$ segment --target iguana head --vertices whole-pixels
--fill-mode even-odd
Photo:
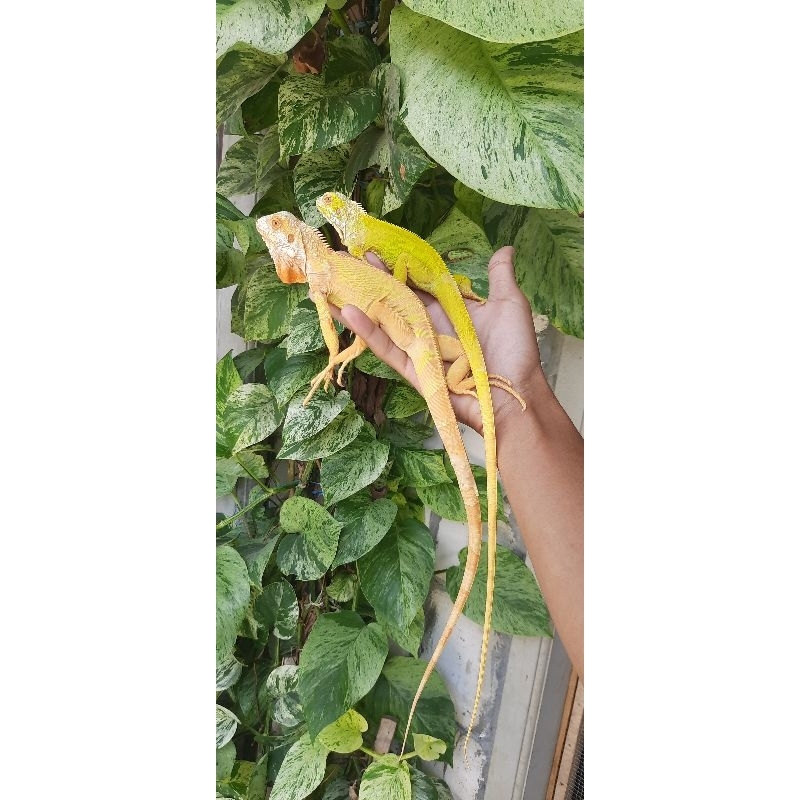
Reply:
[[[363,244],[360,240],[364,236],[357,223],[360,215],[366,215],[365,210],[357,203],[338,192],[327,192],[315,200],[317,209],[336,230],[344,246],[349,248]]]
[[[306,271],[307,259],[302,233],[303,223],[288,211],[282,211],[259,218],[256,222],[256,228],[264,241],[274,262],[279,279],[285,283],[303,283],[307,281]]]

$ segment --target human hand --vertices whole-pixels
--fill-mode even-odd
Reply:
[[[514,248],[508,246],[499,249],[491,258],[488,265],[489,295],[485,303],[469,300],[465,303],[480,341],[489,373],[509,379],[516,391],[526,398],[530,398],[534,380],[541,376],[541,365],[530,305],[515,281],[513,263]],[[330,307],[334,316],[365,341],[372,351],[419,390],[420,386],[413,364],[404,351],[397,347],[381,328],[355,306],[346,305],[340,310]],[[457,418],[482,434],[482,425],[479,404],[472,396],[450,394]],[[438,302],[428,293],[416,291],[424,304],[438,333],[454,335],[454,330]],[[521,410],[518,400],[504,390],[492,388],[492,400],[496,423],[514,408]],[[386,269],[381,261],[369,252],[366,259],[376,267]]]

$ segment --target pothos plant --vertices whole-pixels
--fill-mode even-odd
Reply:
[[[375,744],[382,721],[393,720],[400,739],[425,662],[418,658],[424,630],[423,608],[434,573],[434,549],[426,509],[443,518],[465,521],[463,505],[447,455],[429,444],[434,430],[423,399],[399,375],[366,351],[347,374],[345,384],[302,404],[311,380],[328,360],[315,311],[304,286],[281,284],[254,224],[258,216],[290,209],[339,244],[314,207],[315,197],[331,189],[355,196],[372,213],[423,235],[481,294],[487,291],[486,263],[494,248],[515,245],[517,279],[537,312],[566,334],[583,337],[582,198],[582,4],[574,1],[548,5],[486,2],[466,13],[464,4],[439,0],[322,3],[315,0],[232,0],[217,4],[217,131],[239,136],[220,161],[217,179],[217,286],[234,288],[231,329],[251,344],[242,354],[227,353],[217,364],[217,496],[231,498],[233,511],[217,516],[217,794],[224,797],[322,800],[451,798],[447,784],[420,769],[422,760],[451,762],[457,730],[453,703],[442,677],[433,674],[412,720],[413,750],[400,757],[389,739]],[[517,554],[499,545],[493,630],[510,634],[548,637],[552,627],[535,579]],[[486,553],[464,614],[482,625],[486,582]],[[446,589],[454,599],[462,576],[466,549],[445,573]],[[487,473],[475,466],[485,520]],[[245,195],[257,198],[247,215],[232,201]]]

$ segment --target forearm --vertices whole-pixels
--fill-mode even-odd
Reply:
[[[551,391],[543,374],[539,370],[525,396],[528,406],[526,411],[509,406],[496,422],[499,469],[503,487],[510,503],[544,597],[560,637],[576,671],[583,676],[583,439]]]

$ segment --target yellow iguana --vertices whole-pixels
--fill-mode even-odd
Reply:
[[[448,374],[452,392],[470,394],[478,398],[482,420],[487,476],[487,590],[484,622],[476,696],[464,744],[465,751],[477,714],[487,658],[492,613],[496,563],[497,511],[498,506],[496,440],[490,384],[506,390],[518,400],[524,411],[526,404],[506,378],[488,374],[479,340],[464,302],[464,297],[484,302],[472,289],[468,277],[451,274],[443,260],[434,248],[414,233],[371,216],[356,202],[337,192],[327,192],[317,199],[316,205],[321,214],[334,226],[343,244],[353,256],[362,258],[368,250],[378,255],[402,283],[408,283],[434,296],[451,322],[465,355],[453,364]],[[454,627],[461,610],[457,603],[448,620],[421,682],[412,706],[412,711]],[[471,544],[468,549],[468,563],[473,560],[477,564],[481,546],[479,540],[474,554]]]
[[[321,384],[328,388],[338,365],[337,379],[340,384],[344,368],[367,348],[360,336],[346,349],[339,352],[338,337],[328,303],[338,307],[350,304],[360,309],[383,329],[396,345],[406,352],[414,365],[420,384],[421,390],[453,467],[466,510],[468,531],[468,553],[463,578],[448,625],[447,636],[463,609],[477,573],[481,542],[481,513],[477,488],[448,392],[459,389],[446,375],[443,360],[457,360],[462,348],[454,337],[438,336],[424,306],[415,293],[388,274],[345,253],[331,250],[318,231],[284,210],[258,219],[256,225],[267,246],[281,281],[285,283],[309,283],[309,298],[316,306],[324,339],[329,351],[329,363],[312,381],[305,402],[309,401]],[[430,661],[411,708],[403,742],[403,750],[417,701],[442,648],[437,646],[437,652]]]

